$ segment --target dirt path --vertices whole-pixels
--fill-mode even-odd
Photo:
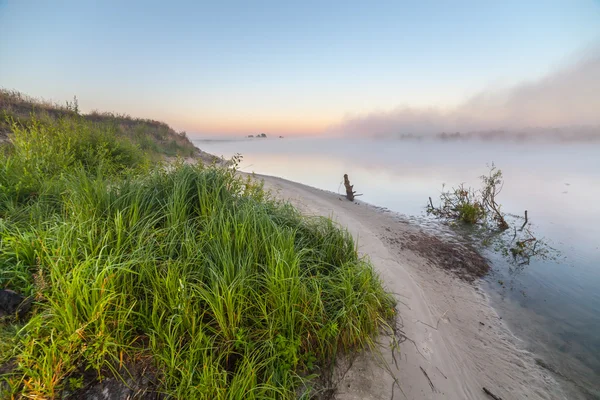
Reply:
[[[390,347],[391,338],[381,337],[380,356],[373,353],[362,354],[352,364],[349,370],[338,370],[339,382],[336,398],[341,400],[358,399],[494,399],[483,391],[484,387],[501,399],[565,399],[557,383],[543,370],[537,366],[531,354],[518,348],[519,343],[488,303],[486,296],[478,287],[435,265],[432,258],[423,257],[409,244],[423,236],[419,229],[391,213],[361,202],[350,202],[338,195],[274,177],[260,176],[267,188],[280,198],[288,200],[306,214],[331,216],[350,231],[358,240],[360,252],[369,256],[390,291],[396,294],[404,334],[410,339],[400,344],[400,355]]]

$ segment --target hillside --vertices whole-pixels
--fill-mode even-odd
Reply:
[[[92,125],[100,126],[104,129],[112,131],[118,137],[127,139],[143,150],[148,151],[157,155],[192,157],[199,155],[198,151],[187,137],[186,132],[177,132],[165,123],[149,119],[143,119],[115,113],[94,111],[88,114],[81,114],[76,99],[63,105],[34,98],[17,91],[0,88],[0,141],[6,141],[8,137],[14,130],[14,124],[23,127],[31,126],[33,115],[36,122],[45,123],[53,123],[59,120],[76,120]]]

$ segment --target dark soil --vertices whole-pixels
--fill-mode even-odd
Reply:
[[[73,391],[66,390],[62,397],[71,400],[101,400],[124,399],[155,400],[159,400],[168,398],[163,394],[158,392],[159,384],[156,371],[150,364],[148,360],[135,363],[119,370],[119,374],[122,378],[110,376],[99,380],[94,372],[89,371],[83,372],[80,376],[83,380],[83,387]]]
[[[409,250],[428,260],[437,267],[442,268],[451,272],[460,278],[466,281],[471,282],[485,275],[489,272],[490,268],[488,261],[472,246],[466,243],[446,239],[442,239],[430,233],[415,230],[414,232],[394,235],[392,229],[387,229],[390,233],[381,238],[389,244],[398,246],[403,250]]]
[[[405,247],[415,252],[434,263],[436,265],[452,272],[462,279],[471,282],[478,278],[483,276],[489,271],[490,267],[488,261],[469,245],[456,242],[448,242],[431,235],[424,233],[418,234],[410,234],[407,241],[404,242]]]
[[[4,289],[6,290],[0,290],[0,317],[15,315],[20,319],[24,317],[28,313],[31,308],[32,299],[27,299],[23,296],[11,290]]]

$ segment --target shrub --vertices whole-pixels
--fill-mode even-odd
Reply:
[[[434,206],[430,196],[426,209],[428,213],[441,218],[456,220],[469,224],[476,224],[480,222],[487,222],[489,218],[496,223],[497,227],[503,230],[507,229],[508,225],[501,210],[501,206],[496,202],[496,197],[501,191],[503,185],[502,176],[502,172],[492,164],[488,175],[484,175],[480,177],[483,184],[482,189],[478,190],[467,188],[462,184],[446,192],[443,187],[440,196],[441,204],[437,207]]]

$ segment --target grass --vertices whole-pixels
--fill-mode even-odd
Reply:
[[[64,105],[31,97],[17,91],[0,88],[0,143],[6,133],[12,133],[15,127],[22,128],[30,128],[32,123],[43,124],[66,123],[75,123],[89,127],[89,129],[109,131],[115,136],[122,140],[126,140],[140,148],[155,159],[159,156],[176,156],[188,157],[196,155],[196,149],[187,137],[186,132],[177,132],[165,123],[149,119],[133,118],[129,115],[106,112],[92,111],[86,114],[80,112],[77,100],[67,101]],[[32,114],[35,118],[31,118]]]
[[[308,398],[316,393],[310,386],[327,373],[337,355],[371,346],[375,336],[394,315],[394,303],[368,261],[359,257],[351,235],[326,218],[306,218],[288,204],[275,201],[257,183],[239,178],[233,169],[178,162],[167,166],[151,163],[154,154],[104,126],[77,118],[39,121],[35,117],[24,124],[14,124],[10,145],[4,147],[0,165],[0,286],[36,299],[29,319],[0,321],[0,367],[10,365],[0,377],[3,398],[63,398],[75,395],[82,386],[104,377],[124,375],[123,371],[141,364],[148,365],[160,392],[175,398],[209,399]]]

